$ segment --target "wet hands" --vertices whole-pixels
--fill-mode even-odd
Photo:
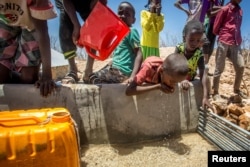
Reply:
[[[203,109],[207,109],[210,108],[215,114],[216,112],[216,111],[213,106],[209,101],[208,98],[204,97],[202,101],[202,107]]]
[[[134,78],[135,77],[131,77],[124,81],[124,83],[126,83],[128,85],[133,82]]]
[[[36,88],[39,88],[40,90],[40,95],[44,97],[47,97],[49,95],[55,90],[56,86],[55,82],[51,79],[42,79],[38,80],[35,84]]]
[[[174,88],[163,83],[160,83],[159,85],[159,89],[165,93],[170,94],[168,93],[173,93],[174,92]]]
[[[180,83],[181,84],[181,88],[185,91],[186,91],[190,88],[190,84],[188,80],[185,80]]]

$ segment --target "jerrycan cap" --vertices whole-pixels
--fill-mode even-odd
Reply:
[[[51,117],[52,122],[61,123],[66,122],[70,122],[71,120],[70,113],[66,112],[55,112],[57,113],[53,113]]]

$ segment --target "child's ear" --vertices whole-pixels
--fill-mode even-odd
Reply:
[[[163,66],[161,66],[159,70],[160,73],[164,72],[163,71]]]
[[[136,18],[134,16],[133,19],[132,23],[133,25],[136,21]]]
[[[185,44],[186,40],[186,38],[185,40],[186,36],[183,36],[183,41]]]

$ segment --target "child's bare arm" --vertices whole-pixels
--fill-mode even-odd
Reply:
[[[155,30],[159,33],[163,30],[164,26],[164,21],[165,23],[164,16],[163,15],[159,15],[156,19],[156,20],[154,24],[155,26]]]
[[[92,0],[90,6],[91,11],[92,10],[98,1],[102,3],[103,5],[107,5],[107,0]]]
[[[72,0],[63,0],[63,3],[65,10],[66,11],[74,26],[72,37],[73,42],[74,42],[76,45],[79,38],[80,34],[80,30],[81,26],[79,20],[78,20],[75,7],[71,1]]]
[[[140,23],[142,28],[148,31],[150,31],[150,29],[152,29],[153,18],[152,15],[148,15],[147,12],[143,11],[141,13],[141,18]]]
[[[129,83],[127,88],[126,89],[126,95],[129,96],[135,95],[142,94],[149,91],[158,89],[162,86],[159,84],[155,84],[151,85],[153,84],[147,85],[136,85],[138,84],[134,81],[130,82],[132,83]]]
[[[214,22],[213,31],[214,34],[217,35],[219,34],[221,26],[222,25],[224,24],[224,18],[226,18],[227,12],[223,10],[223,7],[217,14]]]
[[[207,12],[208,17],[212,17],[217,16],[215,15],[219,12],[222,7],[220,6],[213,6],[213,8],[209,9]]]
[[[213,111],[213,107],[210,103],[208,99],[208,81],[209,83],[207,72],[208,74],[208,69],[207,67],[204,69],[199,69],[200,75],[200,80],[202,84],[203,88],[203,94],[202,107],[204,108],[208,107],[212,109]]]
[[[185,9],[181,4],[181,1],[179,0],[177,0],[174,4],[175,7],[185,12],[187,15],[188,16],[191,14],[189,10]]]
[[[36,29],[35,34],[36,32],[35,37],[39,44],[40,54],[41,54],[42,68],[42,75],[39,81],[36,82],[36,86],[40,88],[40,93],[42,96],[46,96],[50,94],[54,89],[55,88],[55,84],[53,80],[52,81],[51,64],[51,59],[50,42],[48,30],[47,21],[45,20],[39,20],[34,18],[33,20]]]
[[[170,87],[165,84],[162,83],[152,84],[136,85],[138,84],[134,81],[130,82],[132,83],[129,83],[127,88],[126,89],[126,95],[128,96],[141,94],[152,90],[156,90],[158,89],[165,93],[172,93],[174,92],[174,88]]]
[[[138,48],[135,49],[136,54],[137,52],[134,64],[133,70],[130,76],[130,80],[129,78],[128,82],[131,82],[139,70],[141,66],[142,60],[143,59],[142,56],[141,48],[140,47]]]

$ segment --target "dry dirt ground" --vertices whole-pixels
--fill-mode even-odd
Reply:
[[[183,134],[181,138],[169,139],[158,141],[150,141],[141,143],[137,143],[122,145],[93,145],[87,146],[83,149],[84,153],[82,159],[81,159],[83,167],[207,167],[207,158],[208,150],[216,150],[217,148],[210,144],[200,136],[196,133],[191,133],[189,134]]]
[[[205,140],[197,133],[192,133],[190,134],[183,134],[181,138],[173,139],[168,139],[161,141],[153,141],[149,142],[137,143],[126,145],[89,145],[83,148],[82,162],[82,166],[91,167],[164,167],[168,166],[175,167],[207,167],[207,154],[208,150],[217,150],[218,148],[209,143]],[[232,87],[234,79],[234,71],[231,63],[227,61],[225,70],[221,78],[220,89],[220,94],[222,94],[225,100],[223,103],[227,106],[228,104],[228,100],[232,94]],[[249,90],[247,90],[250,86],[250,64],[249,62],[245,69],[244,76],[241,88],[247,95]],[[94,67],[94,71],[98,70],[107,64],[110,60],[110,59],[103,61],[95,61]],[[169,48],[160,48],[161,56],[163,58],[174,51],[173,47]],[[86,61],[82,59],[78,59],[77,62],[79,69],[79,71],[83,71],[85,67]],[[209,63],[211,67],[210,73],[212,73],[214,69],[214,54],[211,58]],[[242,106],[241,104],[241,108],[245,105],[250,105],[247,99]],[[82,74],[80,72],[80,77]]]
[[[211,102],[214,106],[216,110],[219,115],[224,117],[231,122],[238,125],[242,128],[246,130],[250,131],[250,101],[249,97],[250,81],[250,53],[249,51],[247,52],[243,52],[243,53],[245,60],[245,67],[240,89],[244,94],[248,95],[248,99],[242,99],[238,96],[233,93],[233,87],[235,75],[234,69],[232,64],[230,61],[226,60],[226,64],[225,69],[221,77],[220,82],[219,94],[223,97],[221,101],[213,101],[211,98]],[[214,53],[209,62],[211,68],[210,69],[210,73],[214,73],[215,62],[215,58]],[[212,80],[213,76],[209,77],[212,84]]]

